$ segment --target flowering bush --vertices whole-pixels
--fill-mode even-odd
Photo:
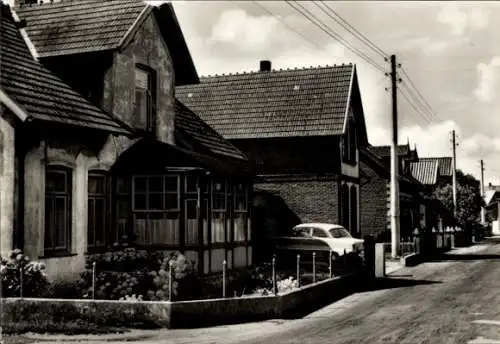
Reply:
[[[18,249],[11,251],[7,259],[1,257],[0,268],[0,276],[2,284],[2,297],[17,297],[21,296],[21,280],[22,282],[22,296],[29,297],[42,297],[47,296],[50,290],[50,284],[45,273],[45,265],[42,263],[30,260],[28,256],[24,255],[22,251]]]
[[[277,290],[278,294],[290,292],[298,289],[299,288],[298,281],[292,277],[291,276],[285,279],[277,280]],[[254,290],[253,294],[255,295],[259,295],[264,296],[271,295],[273,294],[272,283],[271,281],[271,287],[267,288],[258,288]]]
[[[128,247],[120,250],[89,256],[87,260],[87,270],[82,275],[82,280],[77,287],[84,298],[92,298],[92,262],[96,262],[96,273],[95,298],[116,300],[130,298],[136,295],[137,300],[150,300],[163,301],[169,299],[170,282],[169,273],[172,272],[172,297],[183,298],[188,292],[180,289],[188,289],[190,283],[187,283],[188,277],[194,276],[193,264],[187,260],[185,256],[178,252],[167,255],[157,252],[139,251],[132,247]]]

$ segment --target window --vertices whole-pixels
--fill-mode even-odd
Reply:
[[[328,236],[325,232],[324,230],[317,228],[313,228],[312,236],[314,237],[327,238]]]
[[[107,179],[105,173],[95,172],[89,172],[88,179],[88,220],[87,233],[88,247],[91,248],[104,247],[107,236],[106,220],[107,198]]]
[[[341,206],[342,210],[341,217],[341,222],[342,226],[346,228],[350,228],[349,225],[349,186],[346,184],[342,184],[341,189]]]
[[[350,229],[352,234],[357,234],[358,230],[358,201],[357,188],[355,185],[351,185],[350,190]]]
[[[213,210],[225,211],[226,209],[226,183],[222,181],[214,181],[213,184],[213,191],[212,195],[213,199]]]
[[[179,211],[179,176],[167,176],[161,175],[159,176],[135,176],[133,180],[134,187],[133,192],[133,207],[135,212],[148,211]]]
[[[211,243],[224,243],[226,240],[226,233],[227,205],[228,201],[227,196],[227,185],[225,181],[221,180],[214,180],[212,183],[212,234]]]
[[[134,125],[136,128],[145,130],[151,133],[155,128],[155,121],[156,103],[155,90],[156,78],[154,72],[145,68],[136,67],[135,72],[135,118]]]
[[[116,236],[113,240],[118,241],[125,235],[129,235],[132,233],[131,216],[132,212],[131,191],[132,178],[129,176],[119,176],[115,179],[116,181],[116,213],[117,219]]]
[[[234,224],[233,237],[235,242],[239,242],[247,240],[248,222],[248,188],[246,183],[236,183],[234,187]]]
[[[162,245],[179,245],[179,226],[180,202],[179,198],[180,194],[180,177],[177,175],[159,175],[155,176],[133,176],[133,196],[132,200],[134,216],[134,231],[137,238],[137,243],[143,245],[153,244]]]
[[[311,232],[311,228],[307,227],[295,227],[292,231],[292,236],[297,237],[311,237],[310,232]]]
[[[199,222],[199,214],[198,209],[199,205],[198,194],[198,177],[196,176],[186,175],[184,179],[184,192],[185,198],[184,202],[185,224],[185,244],[190,245],[197,245],[199,242],[198,228]]]
[[[64,253],[69,253],[71,248],[70,246],[71,240],[71,223],[72,219],[71,212],[72,206],[71,201],[72,197],[72,171],[68,168],[60,166],[47,166],[45,174],[45,229],[44,244],[45,254]]]
[[[342,145],[343,149],[343,161],[346,162],[352,163],[356,161],[357,142],[355,128],[355,124],[353,118],[349,117],[347,124],[347,128],[346,132],[343,137],[343,141]]]

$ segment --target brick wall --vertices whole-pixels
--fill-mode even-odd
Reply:
[[[255,189],[263,190],[280,196],[289,210],[296,215],[298,221],[303,222],[317,222],[338,223],[338,185],[336,180],[307,180],[305,181],[284,181],[269,183],[261,183],[255,184]],[[279,222],[275,224],[279,227]]]
[[[361,186],[360,199],[360,227],[361,235],[373,235],[376,237],[387,229],[388,214],[387,191],[387,181],[379,176],[362,161],[360,166],[363,170],[372,179],[368,182],[366,182]]]

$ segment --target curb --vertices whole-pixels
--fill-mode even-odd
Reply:
[[[28,333],[21,335],[24,338],[41,342],[115,342],[120,341],[125,342],[138,341],[152,338],[157,331],[152,330],[146,331],[131,330],[124,333],[108,334],[69,335],[57,334],[46,334]]]

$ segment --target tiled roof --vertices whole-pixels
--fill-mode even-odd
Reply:
[[[80,0],[70,2],[66,1],[50,4],[24,6],[15,9],[19,16],[27,21],[26,31],[36,47],[37,51],[41,57],[57,55],[73,54],[93,51],[113,49],[118,47],[142,12],[152,8],[140,0]]]
[[[452,157],[424,157],[426,158],[421,158],[418,160],[423,161],[428,161],[435,160],[439,162],[439,173],[441,176],[445,176],[450,177],[453,175],[453,170]]]
[[[353,82],[357,85],[355,67],[351,65],[253,72],[249,73],[202,77],[199,84],[176,87],[176,96],[210,125],[226,138],[232,139],[301,136],[339,135],[343,133],[345,118]],[[362,123],[364,129],[364,117]]]
[[[175,128],[181,131],[183,138],[187,136],[191,138],[199,145],[213,153],[240,159],[246,159],[246,156],[227,140],[226,140],[188,108],[181,103],[180,101],[176,100],[176,105]]]
[[[92,128],[125,134],[130,133],[110,115],[93,105],[72,89],[34,59],[13,18],[9,7],[5,5],[0,5],[0,45],[0,88],[33,119],[56,122]]]
[[[359,150],[360,154],[360,159],[364,164],[360,164],[360,170],[367,169],[369,168],[377,172],[380,177],[388,179],[390,178],[390,166],[384,163],[381,157],[376,154],[370,149],[363,148]],[[399,176],[399,181],[415,184],[420,182],[413,177],[401,174],[401,170]],[[367,174],[368,174],[368,171],[363,171]]]
[[[437,160],[422,160],[415,162],[410,163],[410,171],[412,176],[421,183],[425,185],[432,185],[436,184],[438,175],[439,161]]]
[[[390,157],[390,146],[371,146],[371,144],[368,148],[371,152],[381,157],[381,158]],[[398,145],[397,147],[397,151],[399,156],[404,155],[408,155],[411,150],[409,144],[404,144],[406,145]]]

